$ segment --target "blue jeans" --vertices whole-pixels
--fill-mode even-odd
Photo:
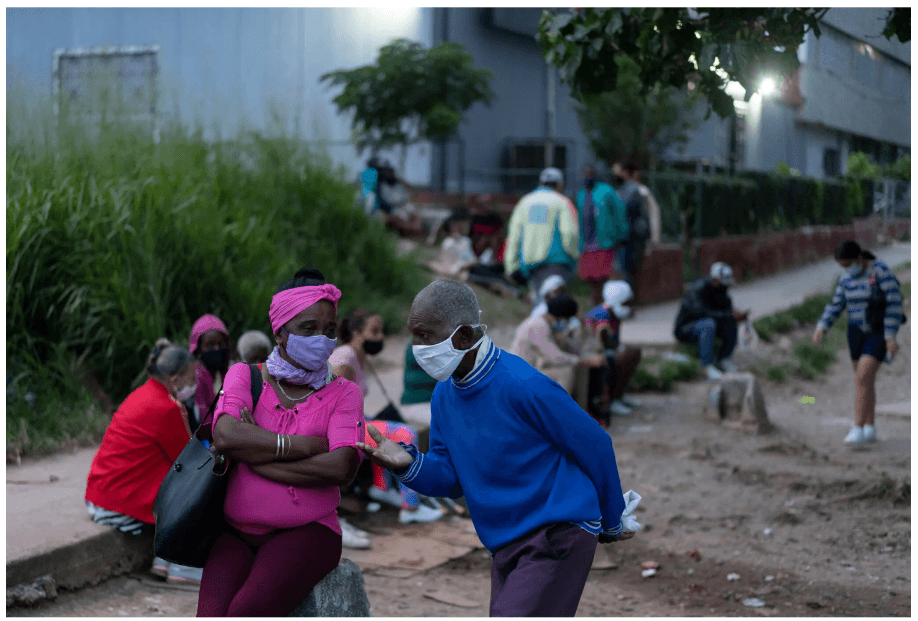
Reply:
[[[699,355],[702,366],[708,366],[714,362],[714,348],[715,338],[721,338],[722,344],[716,363],[730,358],[737,344],[738,332],[738,325],[736,321],[732,318],[717,319],[709,318],[699,320],[686,326],[681,332],[680,339],[689,342],[697,342],[699,346]]]

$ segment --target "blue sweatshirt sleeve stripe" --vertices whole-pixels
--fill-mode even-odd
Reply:
[[[561,450],[575,460],[593,483],[598,494],[601,513],[601,524],[604,531],[613,530],[620,527],[621,516],[625,506],[611,438],[602,428],[573,401],[560,385],[542,374],[538,374],[526,384],[525,406],[532,424]]]
[[[849,279],[846,277],[841,280],[837,286],[833,297],[831,301],[826,307],[822,316],[817,327],[827,332],[841,315],[846,305],[845,285]]]
[[[884,339],[890,339],[895,338],[902,323],[903,313],[903,299],[901,294],[899,282],[892,271],[886,265],[876,263],[878,283],[879,287],[886,300],[886,311],[884,319]]]

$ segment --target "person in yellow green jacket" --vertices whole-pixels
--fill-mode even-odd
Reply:
[[[592,301],[598,306],[603,301],[602,292],[604,284],[610,278],[614,261],[616,246],[627,241],[629,231],[625,205],[611,185],[597,181],[595,167],[587,166],[583,173],[583,187],[577,192],[576,203],[579,213],[580,239],[579,250],[582,254],[580,260],[580,278],[591,285]]]
[[[522,198],[515,207],[508,225],[508,235],[504,258],[505,273],[510,277],[518,270],[527,281],[531,291],[536,292],[544,280],[553,274],[561,276],[566,284],[572,276],[579,253],[579,227],[576,208],[570,200],[562,194],[564,184],[563,173],[556,168],[547,168],[540,173],[539,187]],[[539,303],[538,296],[533,296],[533,308]]]

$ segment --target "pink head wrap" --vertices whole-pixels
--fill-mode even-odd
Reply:
[[[228,330],[223,322],[215,316],[210,314],[206,314],[201,317],[194,323],[191,334],[189,345],[189,350],[193,353],[196,351],[200,337],[206,332],[210,330],[216,330],[229,336]]]
[[[326,285],[300,287],[283,291],[273,296],[269,311],[269,316],[273,332],[277,333],[284,324],[304,310],[320,300],[325,299],[332,302],[336,310],[338,301],[342,295],[340,290],[333,285],[325,284]]]

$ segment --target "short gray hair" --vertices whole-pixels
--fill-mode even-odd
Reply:
[[[150,376],[163,379],[179,374],[190,364],[194,362],[193,356],[189,350],[172,344],[168,339],[160,338],[156,343],[148,359],[147,371]]]
[[[412,309],[423,311],[427,315],[434,321],[439,321],[451,328],[455,328],[461,325],[477,325],[480,321],[481,312],[477,297],[473,289],[465,283],[444,279],[437,279],[418,293],[412,304]],[[482,329],[478,328],[476,332]]]
[[[237,343],[237,350],[243,361],[249,363],[248,356],[255,350],[262,348],[269,354],[273,350],[274,345],[265,333],[256,330],[248,331],[241,335]]]

